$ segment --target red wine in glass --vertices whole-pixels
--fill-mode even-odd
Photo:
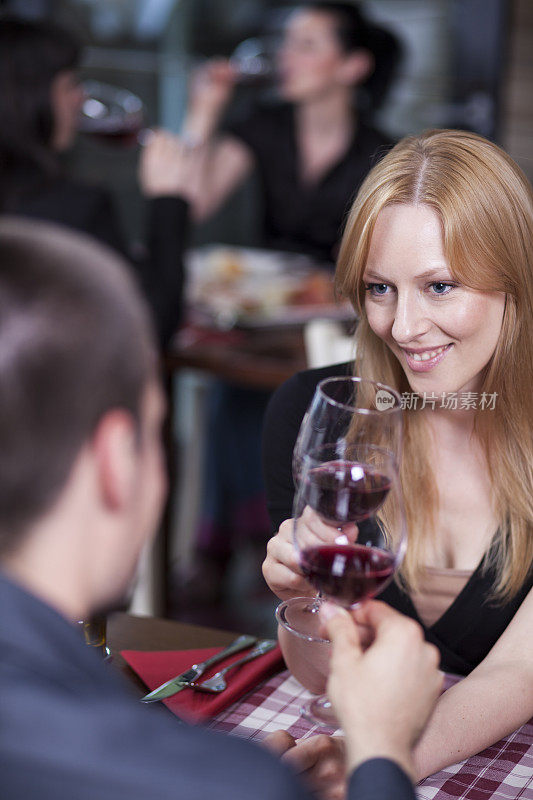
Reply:
[[[369,465],[339,460],[328,462],[309,471],[306,480],[305,494],[307,504],[317,512],[325,522],[337,526],[365,519],[376,512],[384,502],[391,486],[390,478],[374,469]]]
[[[144,131],[144,127],[140,124],[135,127],[126,127],[128,126],[118,127],[113,130],[94,130],[89,133],[92,139],[96,139],[106,144],[119,147],[134,147],[141,143],[142,131]]]
[[[364,546],[359,544],[347,545],[332,544],[315,546],[305,549],[301,552],[301,567],[304,575],[314,587],[343,606],[349,606],[377,594],[391,578],[395,569],[395,559],[393,554],[379,548]]]

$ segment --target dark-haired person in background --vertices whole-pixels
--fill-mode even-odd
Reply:
[[[237,76],[230,63],[222,60],[212,61],[200,70],[193,81],[185,131],[192,140],[205,143],[207,165],[194,207],[196,218],[203,219],[215,211],[235,187],[247,177],[255,166],[260,176],[264,206],[263,234],[265,245],[278,249],[307,253],[322,261],[334,262],[347,209],[366,174],[391,143],[389,138],[372,125],[372,114],[383,102],[399,60],[401,46],[392,34],[370,23],[356,5],[346,2],[310,2],[300,4],[287,20],[277,60],[278,88],[281,102],[259,105],[243,119],[227,126],[217,135],[220,118],[232,95]]]
[[[0,19],[0,213],[16,214],[56,222],[91,235],[122,253],[127,250],[110,194],[104,188],[71,180],[62,169],[60,155],[73,144],[83,95],[77,75],[81,52],[79,44],[70,33],[50,23],[36,22],[5,16]],[[179,142],[168,133],[156,133],[141,154],[139,177],[141,191],[148,200],[148,259],[133,263],[153,310],[161,342],[166,342],[175,330],[180,317],[183,277],[180,261],[186,237],[188,204],[185,199],[190,185],[189,168]]]
[[[56,226],[11,219],[0,221],[0,623],[0,768],[2,796],[11,800],[147,800],[204,800],[211,797],[223,800],[305,800],[310,797],[292,774],[269,754],[248,742],[180,724],[163,710],[145,707],[134,701],[112,669],[85,646],[74,621],[118,603],[130,586],[141,550],[155,532],[165,491],[161,436],[164,401],[157,373],[156,347],[147,310],[127,270],[108,248]],[[438,697],[442,683],[435,647],[424,643],[420,626],[379,603],[369,602],[358,617],[374,636],[371,645],[363,652],[357,627],[347,612],[331,608],[324,621],[333,646],[330,694],[346,734],[346,757],[350,800],[413,800],[411,751]],[[283,732],[270,744],[281,750],[293,744]]]

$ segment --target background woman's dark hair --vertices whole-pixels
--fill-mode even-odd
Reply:
[[[34,22],[5,16],[0,19],[0,211],[16,209],[16,195],[27,189],[29,182],[33,185],[57,173],[58,167],[57,157],[51,147],[54,123],[51,102],[51,88],[53,80],[59,72],[76,68],[79,62],[81,49],[80,45],[70,33],[49,23]]]
[[[397,71],[402,55],[402,48],[399,39],[389,31],[372,23],[363,13],[357,4],[346,2],[331,2],[315,0],[301,4],[304,9],[328,13],[335,18],[338,40],[346,53],[361,49],[369,51],[374,58],[375,64],[374,71],[359,89],[359,103],[363,111],[375,111],[383,104]]]

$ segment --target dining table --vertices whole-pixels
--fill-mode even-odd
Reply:
[[[533,718],[522,727],[478,754],[442,770],[420,782],[416,788],[419,800],[458,800],[533,800]],[[273,731],[284,729],[297,739],[310,737],[318,733],[341,735],[339,731],[312,724],[301,715],[300,708],[310,695],[285,668],[262,681],[246,694],[206,723],[210,728],[246,739],[260,741]],[[120,671],[138,698],[146,692],[146,686],[120,655],[122,650],[158,651],[218,647],[224,647],[236,637],[236,633],[169,620],[149,617],[138,617],[124,613],[116,613],[108,620],[108,642],[113,655],[112,668]],[[445,690],[461,679],[457,676],[446,675]]]

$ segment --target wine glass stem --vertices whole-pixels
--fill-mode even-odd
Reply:
[[[311,613],[318,613],[323,598],[322,594],[323,593],[319,590],[313,600],[312,606],[310,608]]]

